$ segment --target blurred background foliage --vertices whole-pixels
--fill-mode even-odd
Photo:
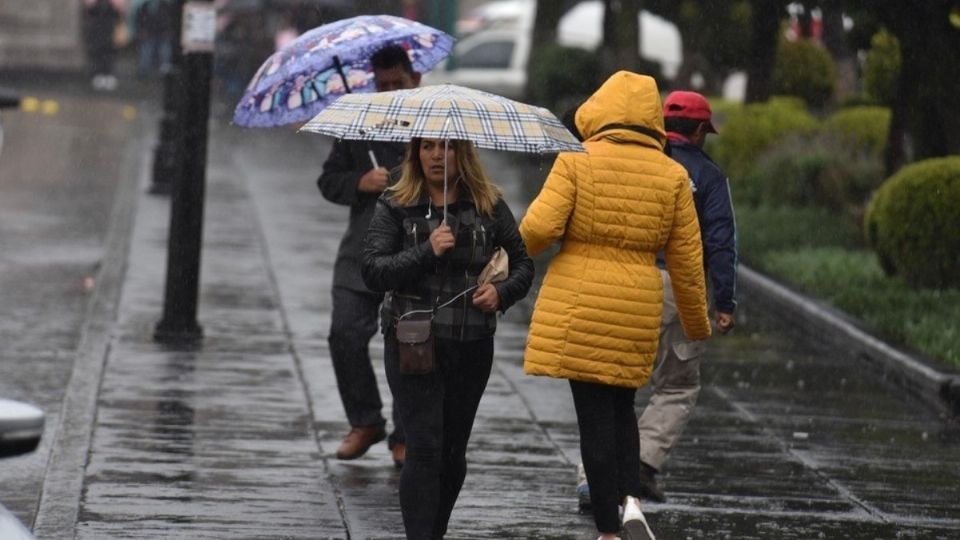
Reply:
[[[684,61],[672,81],[637,59],[630,67],[654,75],[664,93],[674,89],[695,89],[710,97],[720,135],[711,137],[706,150],[728,174],[738,219],[739,244],[742,260],[773,276],[835,304],[886,337],[960,368],[960,247],[960,198],[960,113],[960,63],[951,59],[960,48],[960,0],[808,0],[603,0],[617,5],[619,21],[632,10],[645,9],[674,23],[681,33]],[[618,66],[600,62],[598,69],[576,53],[546,47],[529,80],[532,99],[560,113],[587,94]],[[722,98],[728,78],[739,71],[747,75],[744,103]],[[636,48],[636,41],[622,40],[630,32],[616,31],[616,21],[606,26],[612,37],[604,40],[607,47]]]

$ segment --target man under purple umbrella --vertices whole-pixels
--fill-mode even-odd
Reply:
[[[335,264],[333,282],[333,312],[328,341],[340,395],[351,428],[336,453],[337,459],[348,460],[362,457],[372,445],[386,438],[385,420],[381,412],[382,404],[369,353],[369,342],[377,331],[378,311],[384,294],[370,291],[361,279],[360,264],[363,238],[370,222],[377,199],[388,185],[391,170],[402,163],[406,144],[400,143],[337,140],[323,168],[323,172],[318,181],[319,190],[328,201],[350,207],[349,223],[339,248]],[[371,58],[377,92],[413,88],[419,85],[420,74],[415,72],[405,49],[394,44],[378,50]],[[392,414],[394,426],[388,442],[395,465],[401,468],[405,457],[404,435],[395,407]]]

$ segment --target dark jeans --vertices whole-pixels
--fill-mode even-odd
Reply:
[[[171,52],[170,43],[161,36],[150,36],[141,40],[138,45],[138,59],[137,76],[142,79],[146,79],[151,78],[157,75],[162,67],[170,63]]]
[[[406,459],[401,476],[399,494],[406,536],[410,540],[442,539],[466,474],[466,448],[477,410],[491,371],[493,352],[493,338],[462,342],[436,338],[437,370],[427,375],[403,375],[399,373],[399,362],[395,330],[390,330],[385,337],[385,363],[388,380],[405,429],[406,441]]]
[[[640,473],[639,448],[639,436],[634,405],[636,389],[570,380],[570,384],[573,395],[580,433],[581,454],[589,484],[595,522],[600,533],[617,533],[621,529],[617,507],[624,496],[640,497],[639,477]]]
[[[341,287],[333,287],[333,301],[332,320],[328,341],[340,395],[349,422],[352,427],[383,425],[385,421],[381,413],[382,403],[369,353],[369,342],[378,331],[379,307],[384,295],[355,291]],[[390,446],[397,442],[404,442],[403,431],[396,405],[393,409],[394,432],[390,436]]]

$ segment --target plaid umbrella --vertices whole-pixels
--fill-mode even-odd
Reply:
[[[341,97],[300,129],[346,139],[405,142],[414,138],[467,140],[482,148],[533,153],[553,153],[567,151],[585,151],[582,145],[551,112],[546,109],[514,101],[501,96],[454,85],[440,85],[372,94],[348,94]],[[443,218],[447,217],[446,193],[448,188],[445,180]]]
[[[365,15],[333,22],[308,31],[270,56],[259,69],[250,82],[234,113],[234,123],[248,127],[269,127],[301,122],[310,119],[339,96],[348,92],[371,92],[375,91],[370,56],[386,45],[397,45],[406,50],[415,71],[426,72],[449,55],[455,41],[447,33],[417,22],[391,15]]]
[[[584,151],[583,147],[552,113],[546,109],[508,99],[497,95],[454,85],[447,84],[371,94],[349,94],[342,96],[307,123],[300,129],[346,139],[404,142],[416,138],[469,140],[479,147],[492,149],[533,153],[553,153],[567,151]]]

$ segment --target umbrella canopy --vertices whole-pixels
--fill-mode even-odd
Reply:
[[[551,153],[569,151],[584,151],[583,146],[549,110],[481,91],[449,84],[379,93],[344,95],[317,115],[300,129],[346,139],[391,141],[402,142],[416,138],[468,140],[482,148],[533,153]]]
[[[307,121],[345,92],[371,92],[375,90],[370,56],[386,45],[397,45],[406,49],[415,71],[426,72],[450,54],[454,39],[444,32],[404,18],[386,15],[371,15],[350,18],[320,26],[305,33],[270,56],[253,77],[235,110],[234,123],[250,127],[269,127]]]

